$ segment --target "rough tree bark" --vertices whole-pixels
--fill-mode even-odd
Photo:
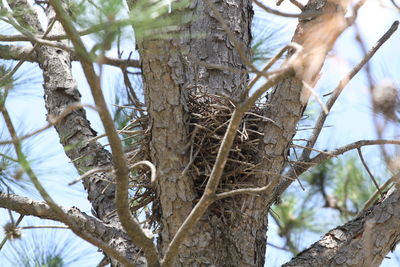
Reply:
[[[187,14],[195,19],[179,29],[180,39],[171,41],[146,40],[139,43],[139,50],[141,58],[147,106],[151,120],[151,160],[156,164],[158,172],[158,192],[160,196],[162,230],[160,236],[160,244],[163,252],[182,223],[191,211],[195,197],[192,177],[180,175],[189,162],[188,147],[189,141],[186,108],[187,104],[185,94],[192,89],[202,89],[207,92],[226,96],[236,102],[240,100],[248,81],[248,76],[235,72],[211,68],[212,64],[239,70],[248,70],[243,58],[239,56],[238,49],[243,49],[244,54],[248,57],[251,38],[250,26],[253,12],[251,1],[212,1],[235,37],[243,43],[243,47],[235,47],[207,1],[192,1]],[[265,116],[273,121],[264,125],[264,142],[260,146],[260,153],[262,170],[273,175],[254,176],[247,181],[254,186],[262,186],[269,183],[277,184],[287,156],[287,150],[295,133],[297,124],[307,103],[309,94],[303,88],[302,80],[313,86],[327,53],[342,30],[345,5],[344,1],[330,2],[323,0],[312,0],[305,10],[327,13],[315,21],[311,19],[300,22],[293,40],[303,45],[305,49],[304,65],[297,67],[296,76],[288,79],[276,86],[269,100],[271,107],[265,110]],[[267,220],[267,211],[274,200],[268,199],[272,192],[266,192],[263,197],[239,196],[219,204],[227,206],[236,211],[227,218],[208,212],[203,217],[182,246],[176,266],[263,266],[265,259]],[[322,36],[326,39],[325,43],[319,45],[316,39]],[[194,36],[204,34],[208,37],[199,39]],[[327,37],[321,29],[329,33]]]

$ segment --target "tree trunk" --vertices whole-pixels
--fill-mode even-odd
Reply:
[[[234,46],[234,40],[230,40],[227,33],[206,1],[192,1],[189,10],[184,14],[194,18],[191,22],[181,26],[178,32],[181,39],[167,40],[144,40],[139,42],[139,51],[141,55],[146,101],[151,121],[151,160],[156,164],[158,172],[158,191],[161,209],[161,229],[159,243],[164,254],[168,244],[193,207],[197,196],[194,186],[197,177],[182,174],[189,161],[190,156],[189,149],[191,143],[188,123],[190,119],[188,91],[205,92],[229,97],[233,102],[241,100],[248,76],[237,71],[248,69]],[[264,138],[260,145],[261,171],[269,175],[254,175],[247,178],[246,182],[252,186],[262,186],[268,183],[278,184],[286,159],[289,146],[296,130],[297,123],[301,116],[310,95],[308,91],[303,89],[303,81],[312,86],[316,83],[318,76],[326,55],[343,29],[344,2],[333,3],[322,0],[311,0],[307,7],[309,11],[326,12],[316,20],[311,19],[300,22],[293,40],[303,45],[305,52],[302,65],[296,67],[296,76],[288,79],[277,85],[271,94],[269,102],[271,107],[264,111],[264,116],[274,121],[263,123]],[[194,228],[180,249],[176,266],[263,266],[265,258],[267,219],[267,212],[274,200],[269,196],[273,193],[268,191],[264,196],[259,197],[243,195],[215,203],[218,213],[211,207]],[[244,53],[248,58],[251,39],[250,26],[253,12],[250,1],[211,1],[222,16],[234,36],[244,44]],[[319,46],[316,40],[322,36],[326,36],[326,42]],[[328,34],[321,31],[326,25],[330,25]],[[208,37],[198,38],[202,33],[206,33]],[[219,69],[216,65],[223,66],[224,70]]]
[[[228,97],[234,101],[239,101],[248,82],[247,68],[223,27],[206,1],[192,1],[189,8],[185,11],[185,16],[194,19],[179,28],[179,39],[169,40],[144,40],[138,43],[141,57],[147,108],[151,119],[151,159],[156,165],[158,173],[158,191],[161,209],[161,229],[159,242],[163,253],[181,225],[190,212],[199,196],[194,187],[195,177],[182,173],[189,162],[191,141],[189,133],[189,124],[190,116],[188,109],[189,93],[202,94],[215,94]],[[265,251],[266,218],[264,206],[253,203],[244,197],[238,197],[218,204],[220,210],[224,210],[223,205],[235,213],[228,215],[208,211],[194,228],[190,235],[181,247],[175,266],[263,266]],[[250,28],[253,14],[251,1],[234,0],[236,1],[211,1],[229,27],[234,36],[243,43],[242,50],[249,61],[251,35]],[[216,66],[223,66],[237,71],[221,70]],[[247,210],[251,212],[245,216],[241,214]]]

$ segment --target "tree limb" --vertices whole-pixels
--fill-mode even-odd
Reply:
[[[0,193],[0,207],[11,210],[23,215],[31,215],[43,219],[47,219],[64,223],[58,214],[44,201],[36,201],[28,198],[13,194]],[[82,212],[77,208],[60,207],[76,225],[81,231],[89,233],[94,237],[99,239],[106,243],[107,243],[112,239],[114,235],[123,236],[127,237],[126,233],[110,225],[103,223],[98,219]]]
[[[71,40],[81,60],[82,67],[91,90],[96,105],[99,109],[99,114],[109,141],[112,153],[116,177],[116,201],[118,216],[123,227],[127,232],[129,236],[135,244],[141,247],[145,253],[149,266],[158,266],[159,264],[157,249],[153,243],[153,237],[147,236],[139,224],[132,215],[129,208],[128,193],[128,179],[129,171],[124,154],[121,142],[115,128],[114,123],[108,109],[102,92],[99,78],[96,74],[85,47],[80,37],[67,13],[59,0],[50,0],[50,4],[54,9],[57,15],[58,20],[60,21]]]
[[[399,22],[395,21],[390,28],[377,42],[357,65],[342,79],[334,90],[331,96],[326,105],[329,112],[337,99],[340,95],[342,91],[349,82],[361,69],[372,57],[376,52],[392,35],[396,31],[398,27]],[[313,131],[310,138],[307,142],[308,149],[304,149],[300,158],[300,161],[304,162],[308,162],[312,149],[308,148],[313,148],[322,129],[326,119],[329,113],[321,112],[318,118]],[[289,186],[293,181],[285,179],[280,182],[276,188],[273,197],[274,202]],[[298,174],[303,172],[311,166],[304,168],[304,166],[296,165],[295,170]],[[293,170],[289,170],[287,176],[294,177]],[[364,2],[360,1],[359,6]]]
[[[36,53],[31,53],[32,49],[31,47],[12,45],[0,45],[0,58],[7,60],[20,60],[26,57],[26,61],[39,63],[40,61]],[[140,64],[139,60],[124,59],[114,58],[104,56],[101,61],[102,64],[105,64],[118,67],[120,68],[125,67],[130,67],[139,68]],[[75,61],[79,61],[79,58],[74,50],[70,49],[66,50],[69,51],[71,56],[71,60]]]
[[[385,198],[353,220],[328,232],[323,238],[282,266],[288,267],[293,266],[370,266],[379,266],[382,261],[389,252],[394,250],[395,246],[399,242],[400,230],[400,193],[397,187],[387,193]]]
[[[338,98],[345,87],[350,81],[361,69],[374,55],[377,51],[393,34],[397,30],[399,23],[398,21],[395,21],[385,34],[381,37],[359,63],[341,80],[337,86],[333,91],[331,96],[326,105],[329,112],[333,106]],[[313,131],[310,139],[307,143],[306,147],[314,147],[315,144],[321,131],[327,117],[329,113],[321,112],[317,120],[316,125]],[[304,161],[304,159],[308,158],[311,152],[310,150],[304,150],[301,157]]]
[[[63,211],[54,201],[41,184],[38,178],[30,166],[30,165],[22,151],[21,143],[17,139],[17,135],[8,112],[4,105],[1,109],[2,114],[11,137],[15,140],[13,144],[15,149],[15,153],[17,154],[19,163],[24,171],[28,176],[35,187],[42,197],[53,211],[56,213],[60,221],[69,226],[69,227],[75,234],[106,252],[111,256],[125,264],[127,266],[133,266],[133,264],[113,248],[109,246],[100,240],[92,236],[86,232],[80,230],[75,223],[68,214]]]

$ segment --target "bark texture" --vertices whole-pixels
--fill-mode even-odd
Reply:
[[[394,188],[386,194],[388,195],[373,207],[367,210],[360,216],[349,222],[330,231],[320,240],[294,258],[289,262],[283,266],[294,266],[298,267],[303,266],[343,266],[356,267],[368,266],[370,267],[379,266],[385,257],[389,252],[394,250],[397,244],[400,240],[400,193],[398,189]]]
[[[189,8],[185,10],[185,16],[194,19],[179,28],[180,39],[164,41],[146,39],[139,42],[146,97],[146,102],[151,120],[151,160],[156,164],[158,172],[158,190],[162,215],[161,222],[160,245],[163,252],[193,207],[195,198],[198,197],[193,187],[193,178],[182,174],[189,161],[190,138],[188,130],[187,95],[189,91],[211,93],[229,97],[237,102],[247,85],[248,76],[245,72],[246,66],[227,34],[206,1],[191,1]],[[255,221],[265,223],[265,218],[249,218],[251,223],[238,223],[237,214],[233,215],[226,222],[223,216],[207,212],[181,247],[176,266],[249,266],[262,265],[265,249],[261,248],[257,239],[265,240],[265,228],[260,234],[251,227]],[[242,51],[248,58],[251,39],[250,28],[253,14],[251,1],[211,1],[223,18],[236,38],[243,43]],[[238,71],[221,70],[215,65],[231,68]],[[235,203],[228,201],[226,205],[241,206],[242,202]]]
[[[68,214],[71,219],[78,227],[80,231],[91,234],[92,236],[101,240],[104,242],[108,243],[117,236],[126,239],[128,238],[126,233],[114,227],[105,224],[101,221],[80,211],[78,208],[70,208],[62,207],[63,211]],[[21,196],[2,193],[0,193],[0,206],[25,215],[32,215],[44,219],[48,219],[56,221],[60,220],[58,215],[43,201],[35,201]]]

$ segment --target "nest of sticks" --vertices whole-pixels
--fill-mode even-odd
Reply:
[[[156,198],[155,190],[150,186],[151,180],[151,172],[148,167],[143,164],[132,169],[130,173],[129,187],[130,199],[130,209],[133,214],[138,214],[144,211],[146,215],[146,221],[151,222],[155,222],[151,211],[149,212],[152,207],[148,205],[153,202]],[[147,132],[148,126],[148,115],[142,115],[131,121],[119,132],[122,134],[125,145],[129,148],[126,152],[126,156],[129,166],[133,166],[136,162],[143,160],[149,160],[149,133]]]
[[[231,101],[224,97],[205,93],[199,93],[195,94],[189,94],[190,130],[192,141],[192,145],[190,149],[191,163],[187,171],[194,179],[194,183],[199,197],[202,195],[215,161],[223,138],[227,129],[230,119],[235,107]],[[259,151],[260,145],[260,141],[263,137],[263,133],[260,130],[260,123],[263,119],[261,106],[256,106],[246,113],[238,130],[231,149],[217,192],[218,193],[229,191],[235,189],[255,186],[249,177],[255,174],[260,157]]]
[[[190,162],[184,172],[194,178],[194,185],[199,199],[203,193],[218,153],[219,148],[228,126],[230,119],[235,107],[231,101],[221,96],[200,92],[188,94],[189,135],[191,139],[190,154]],[[260,122],[264,121],[262,114],[263,106],[257,105],[246,113],[238,130],[217,191],[219,193],[241,188],[254,187],[254,179],[248,179],[255,174],[260,157],[260,141],[263,137],[260,127]],[[157,221],[160,211],[155,190],[150,187],[150,171],[148,167],[144,166],[134,170],[131,174],[131,182],[130,186],[131,192],[131,212],[136,213],[144,211],[146,215],[146,219],[150,226],[157,227]],[[131,151],[127,155],[128,161],[133,164],[139,160],[149,159],[149,136],[146,131],[148,123],[147,116],[143,116],[129,127],[137,132],[127,133],[126,137],[135,139],[130,146]],[[219,209],[211,208],[218,213],[225,212]]]

